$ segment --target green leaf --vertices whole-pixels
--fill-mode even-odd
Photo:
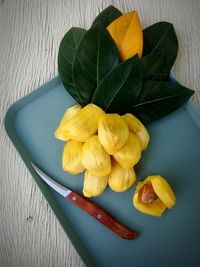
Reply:
[[[91,102],[92,97],[96,88],[99,84],[102,79],[119,64],[120,58],[118,51],[108,32],[101,23],[97,23],[90,28],[83,38],[78,48],[74,62],[73,69],[74,82],[76,87],[79,94],[83,100],[83,104],[85,105]]]
[[[61,42],[59,47],[58,58],[58,69],[59,75],[63,85],[67,91],[71,94],[71,96],[75,99],[81,104],[82,104],[82,100],[77,89],[76,88],[74,84],[74,82],[72,70],[75,56],[80,42],[86,32],[86,30],[79,28],[75,28],[73,27],[66,33]]]
[[[177,109],[182,105],[193,95],[194,91],[178,84],[173,83],[166,81],[144,81],[142,89],[139,99],[138,103],[133,104],[131,108],[130,108],[128,112],[133,114],[137,116],[142,122],[146,124],[163,117],[169,114]]]
[[[97,22],[101,22],[104,26],[105,27],[106,27],[113,21],[122,15],[122,14],[118,9],[111,5],[109,6],[100,13],[95,19],[92,25],[93,25]]]
[[[134,102],[137,102],[142,86],[142,70],[140,61],[137,55],[123,62],[119,65],[103,79],[97,88],[94,95],[93,94],[92,102],[97,105],[101,107],[108,112],[115,112],[120,114],[124,114],[130,107]]]
[[[178,48],[178,42],[176,34],[174,28],[172,24],[167,22],[159,22],[143,30],[144,45],[143,50],[143,56],[141,60],[143,67],[144,76],[144,80],[154,79],[157,80],[164,80],[168,76],[177,56]]]

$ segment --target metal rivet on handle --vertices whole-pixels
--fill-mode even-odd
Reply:
[[[76,201],[77,197],[76,199],[76,196],[73,196],[72,199],[74,201]]]
[[[102,215],[101,214],[97,214],[97,218],[100,219],[102,218]]]

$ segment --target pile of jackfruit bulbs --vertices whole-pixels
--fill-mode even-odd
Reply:
[[[82,108],[78,103],[67,109],[62,118],[59,125],[54,134],[56,138],[65,142],[62,158],[62,169],[72,174],[78,174],[84,172],[83,194],[87,197],[93,197],[98,196],[103,193],[108,184],[113,191],[119,192],[123,192],[130,188],[134,183],[136,179],[134,167],[140,160],[142,152],[147,148],[150,138],[147,130],[140,120],[133,115],[128,113],[122,116],[115,114],[110,114],[106,113],[99,107],[91,103]],[[141,211],[145,213],[157,216],[161,215],[167,206],[172,207],[175,202],[175,196],[169,184],[161,177],[157,179],[160,183],[156,193],[153,191],[153,198],[148,186],[145,192],[144,190],[143,196],[138,195],[138,190],[141,189],[141,183],[137,186],[133,201],[134,206]],[[165,194],[170,203],[169,205],[164,204],[165,199],[160,200]],[[150,192],[147,198],[145,203],[145,194]],[[161,197],[158,197],[160,190],[163,192]],[[153,179],[147,179],[149,185]]]

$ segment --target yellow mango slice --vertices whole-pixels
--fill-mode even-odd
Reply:
[[[128,170],[124,168],[119,164],[115,161],[113,159],[112,164],[112,168],[110,173],[108,177],[108,184],[110,188],[114,191],[119,192],[123,192],[130,188],[134,183],[136,179],[136,175],[134,169],[132,168]]]
[[[98,196],[103,193],[107,185],[107,183],[108,177],[100,177],[93,174],[87,170],[86,169],[85,173],[83,189],[83,193],[85,197],[93,197]]]
[[[122,60],[126,60],[131,57],[132,57],[137,54],[140,58],[142,57],[143,45],[143,34],[142,29],[138,15],[136,11],[132,11],[121,16],[108,25],[107,29],[115,43],[118,49],[121,56]]]
[[[82,164],[81,159],[82,148],[83,144],[81,142],[73,141],[75,140],[70,140],[65,144],[62,157],[62,164],[63,170],[69,172],[73,174],[77,174],[83,172],[85,168],[84,167]]]
[[[114,158],[123,168],[128,169],[132,168],[135,164],[137,164],[141,157],[141,147],[139,138],[134,134],[132,133],[130,133],[127,141],[123,147],[113,155]]]
[[[83,146],[81,158],[83,166],[96,176],[102,177],[106,176],[110,173],[111,169],[111,164],[110,155],[106,152],[104,148],[101,144],[97,135],[96,135],[89,137]]]
[[[99,139],[101,143],[107,152],[111,155],[112,155],[122,148],[122,147],[126,142],[128,140],[129,134],[128,126],[121,116],[117,114],[104,114],[99,118],[98,125],[98,133]]]
[[[122,116],[126,122],[128,126],[130,132],[135,133],[138,137],[140,141],[141,145],[142,152],[143,151],[147,148],[150,138],[147,130],[140,120],[136,117],[133,115],[129,113],[126,114]]]
[[[133,204],[135,208],[144,213],[149,215],[156,216],[161,216],[167,207],[168,208],[172,208],[174,205],[176,201],[175,195],[172,189],[166,180],[162,177],[158,175],[153,175],[155,176],[149,176],[143,181],[138,183],[136,190],[133,197]],[[153,201],[149,203],[145,203],[141,200],[141,196],[140,193],[144,185],[148,184],[150,182],[157,196],[157,198]]]
[[[77,114],[81,109],[82,108],[81,105],[77,104],[74,105],[66,110],[60,122],[58,127],[54,133],[55,138],[56,138],[62,141],[67,141],[69,140],[69,136],[68,138],[66,131],[64,131],[64,126],[66,122]]]
[[[64,124],[63,130],[67,135],[70,139],[75,140],[81,142],[85,142],[90,136],[94,135],[97,131],[98,120],[101,115],[105,112],[99,107],[93,104],[88,104],[79,111],[79,112]]]

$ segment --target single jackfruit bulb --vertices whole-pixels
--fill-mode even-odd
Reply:
[[[73,141],[75,140],[70,140],[65,144],[62,157],[62,164],[63,170],[69,172],[73,174],[77,174],[83,172],[85,168],[83,166],[81,160],[81,154],[83,145],[81,142]]]
[[[102,177],[107,176],[110,172],[111,168],[111,164],[110,155],[109,155],[101,144],[97,135],[96,135],[89,137],[85,143],[83,144],[82,155],[81,159],[82,161],[83,166],[96,176]]]
[[[155,176],[149,176],[149,179],[151,179],[152,185],[154,190],[157,195],[166,206],[166,207],[170,209],[171,208],[175,205],[176,199],[174,192],[169,184],[162,176],[158,175],[153,175]]]
[[[151,175],[153,176],[149,176],[144,180],[138,183],[136,190],[133,196],[133,204],[135,208],[144,213],[149,215],[156,216],[161,216],[165,210],[167,208],[171,208],[175,205],[176,199],[174,192],[169,184],[162,176],[158,175]]]
[[[130,133],[127,141],[123,147],[112,156],[115,158],[115,159],[123,168],[128,169],[132,168],[135,164],[137,164],[141,157],[141,146],[139,138],[134,134],[132,133]]]
[[[74,105],[67,109],[64,114],[60,122],[58,127],[54,133],[55,138],[56,138],[62,141],[68,141],[69,139],[69,138],[66,131],[62,130],[64,129],[65,122],[67,121],[77,114],[81,109],[82,108],[81,105],[77,104],[75,105]]]
[[[126,114],[122,116],[125,120],[129,128],[129,131],[135,133],[138,137],[140,139],[142,151],[143,151],[147,148],[149,141],[150,138],[147,130],[140,120],[133,115],[129,113]]]
[[[124,14],[113,21],[108,25],[107,29],[116,45],[120,53],[122,59],[125,60],[132,57],[137,54],[141,59],[143,47],[143,34],[141,24],[139,18],[139,17],[136,11],[131,11],[131,12]]]
[[[81,142],[85,142],[90,136],[94,135],[97,131],[98,120],[101,115],[105,112],[99,107],[93,104],[89,104],[84,107],[73,117],[65,123],[64,127],[64,131],[69,135],[70,139],[75,140]]]
[[[128,170],[124,168],[119,164],[115,161],[113,159],[112,164],[112,166],[111,171],[108,177],[108,184],[109,186],[113,191],[120,192],[126,191],[128,189],[133,185],[136,179],[136,175],[134,169],[135,168],[132,168]]]
[[[126,142],[128,138],[129,134],[129,130],[127,125],[123,118],[120,115],[116,114],[104,114],[99,118],[98,125],[98,133],[99,139],[101,143],[107,152],[111,155],[115,153],[120,149],[121,149]]]
[[[85,197],[93,197],[98,196],[103,193],[107,185],[107,183],[108,177],[100,177],[93,174],[90,171],[86,170],[85,173],[83,189],[83,193]]]

